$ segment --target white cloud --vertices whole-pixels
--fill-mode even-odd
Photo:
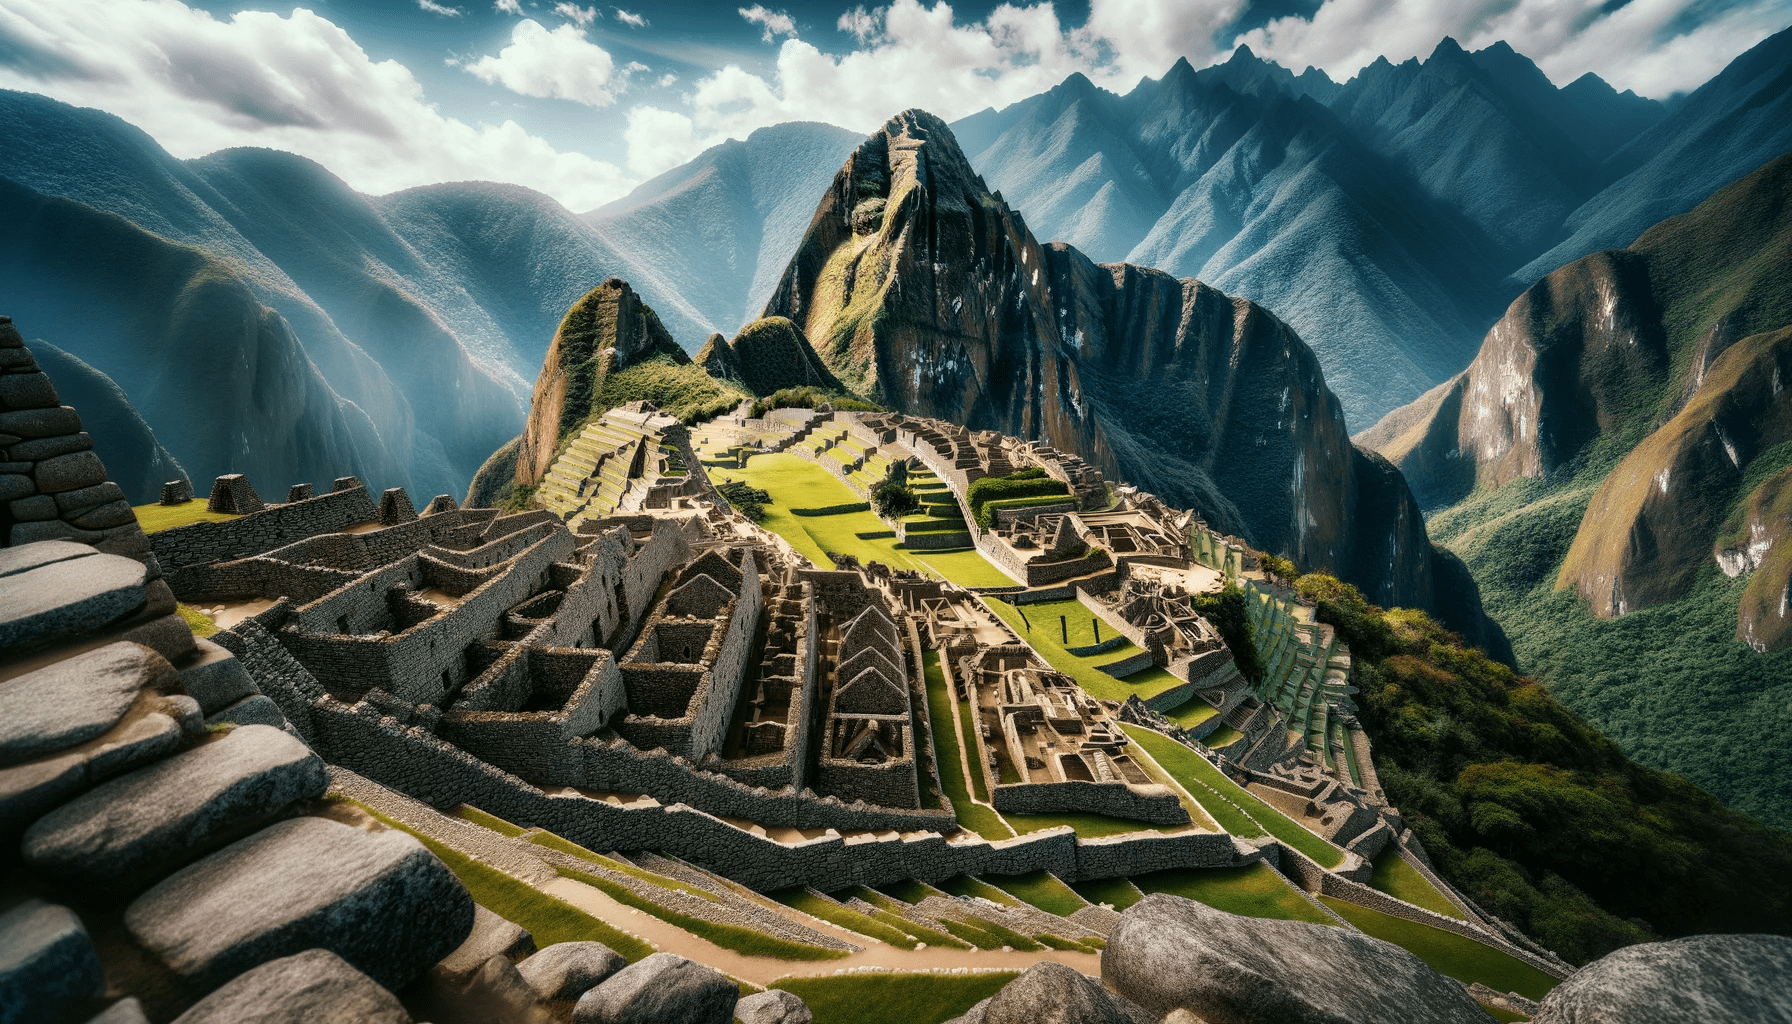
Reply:
[[[627,145],[629,170],[640,177],[648,178],[682,164],[706,147],[696,141],[695,127],[691,118],[682,114],[648,106],[637,106],[628,112],[624,138]]]
[[[1604,0],[1326,0],[1311,18],[1283,17],[1238,38],[1259,54],[1297,70],[1314,64],[1341,82],[1381,55],[1394,62],[1428,55],[1446,35],[1473,51],[1503,40],[1536,63],[1559,87],[1590,71],[1617,87],[1660,98],[1701,85],[1741,52],[1786,25],[1789,13],[1785,0],[1744,0],[1714,15],[1705,0],[1635,0],[1613,11]]]
[[[223,20],[171,0],[124,4],[95,0],[8,0],[0,10],[0,34],[16,56],[0,69],[0,87],[40,92],[67,103],[106,110],[146,131],[177,158],[193,158],[230,146],[260,146],[298,153],[315,160],[362,192],[378,194],[441,181],[490,180],[513,182],[548,193],[576,211],[592,208],[626,193],[633,183],[618,167],[581,154],[562,152],[512,122],[476,126],[443,115],[424,99],[422,86],[406,67],[394,60],[374,61],[340,27],[302,7],[287,15],[245,10]]]
[[[679,81],[678,74],[668,72],[659,79],[658,86],[662,88],[667,88]]]
[[[608,52],[587,40],[576,24],[564,24],[550,31],[530,18],[515,23],[511,43],[494,56],[487,55],[465,66],[467,71],[488,82],[501,84],[514,92],[530,97],[566,99],[597,108],[613,104],[616,90],[612,83],[613,61]]]
[[[522,15],[522,10],[519,0],[494,0],[493,7],[497,12],[515,15]]]
[[[862,5],[851,8],[840,16],[836,24],[837,29],[850,34],[863,43],[878,34],[878,19],[875,13],[869,12]]]
[[[583,28],[601,16],[598,10],[594,7],[581,8],[577,4],[568,2],[555,3],[554,12]]]
[[[797,35],[794,20],[784,11],[772,11],[760,4],[755,4],[749,8],[738,8],[738,14],[749,22],[761,25],[763,30],[763,42],[772,42],[776,36],[783,35],[794,39]]]
[[[432,0],[417,0],[417,5],[421,10],[438,15],[450,17],[460,17],[463,12],[457,8],[443,5]]]
[[[614,10],[617,21],[636,28],[646,28],[649,24],[648,19],[640,14],[627,11],[616,7]]]

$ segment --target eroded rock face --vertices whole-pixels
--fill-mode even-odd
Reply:
[[[1210,1024],[1485,1024],[1487,1016],[1462,988],[1399,947],[1361,934],[1314,924],[1238,917],[1180,897],[1153,893],[1126,911],[1102,955],[1103,980],[1126,998],[1159,1015],[1186,1008]]]
[[[1792,974],[1792,938],[1762,935],[1711,935],[1629,946],[1603,957],[1569,977],[1545,998],[1532,1024],[1631,1024],[1640,1020],[1658,1024],[1760,1024],[1792,1021],[1792,989],[1785,983]]]
[[[1017,215],[975,175],[945,124],[921,111],[908,111],[891,120],[850,157],[817,209],[808,233],[765,312],[797,323],[835,374],[849,386],[901,411],[1049,442],[1172,502],[1197,508],[1216,526],[1313,568],[1332,568],[1383,604],[1430,606],[1429,543],[1417,517],[1359,521],[1358,489],[1403,487],[1396,472],[1360,478],[1339,402],[1326,387],[1316,358],[1295,332],[1260,306],[1163,273],[1126,264],[1098,266],[1066,244],[1040,245]],[[1396,552],[1392,570],[1379,547],[1391,534]]]

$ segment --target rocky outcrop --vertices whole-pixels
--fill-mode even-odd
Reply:
[[[740,989],[728,977],[704,965],[664,951],[649,956],[619,971],[578,999],[573,1016],[574,1024],[727,1024],[732,1019]]]
[[[1311,568],[1334,569],[1383,604],[1432,606],[1431,551],[1421,522],[1397,472],[1366,464],[1353,450],[1339,405],[1308,346],[1270,311],[1191,281],[1128,264],[1096,265],[1067,244],[1040,245],[1017,214],[972,171],[946,125],[921,110],[899,114],[851,155],[817,209],[806,236],[765,312],[797,323],[845,385],[897,410],[1049,442],[1175,503],[1195,507],[1214,525]]]
[[[1739,602],[1737,638],[1762,652],[1792,648],[1792,467],[1769,478],[1752,491],[1740,509],[1739,524],[1720,535],[1713,553],[1723,571],[1731,577],[1753,572]]]
[[[1792,995],[1784,981],[1792,972],[1792,938],[1762,935],[1710,935],[1636,945],[1616,951],[1578,971],[1549,993],[1532,1019],[1533,1024],[1625,1024],[1645,1020],[1655,1024],[1751,1024],[1792,1021]]]
[[[1772,333],[1753,336],[1731,346],[1712,364],[1689,404],[1641,443],[1604,479],[1591,501],[1560,571],[1558,586],[1574,588],[1598,616],[1612,616],[1686,595],[1697,570],[1705,562],[1749,466],[1757,456],[1792,438],[1792,337],[1792,326]]]
[[[782,389],[808,386],[838,391],[843,387],[822,361],[796,324],[783,317],[766,317],[748,324],[731,342],[719,334],[712,335],[695,357],[695,362],[713,376],[733,380],[755,395],[765,396]]]
[[[217,989],[178,1018],[176,1024],[312,1024],[356,1021],[362,1024],[411,1024],[412,1018],[392,993],[333,953],[324,949],[313,949],[257,966]]]
[[[1458,983],[1441,975],[1404,949],[1353,931],[1302,922],[1268,920],[1236,916],[1181,897],[1153,893],[1126,911],[1102,954],[1102,979],[1122,996],[1161,1016],[1183,1008],[1211,1024],[1483,1024],[1488,1017]]]

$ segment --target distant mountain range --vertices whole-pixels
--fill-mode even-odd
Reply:
[[[809,211],[859,137],[828,125],[786,123],[716,147],[602,209],[578,215],[529,189],[474,181],[365,197],[302,156],[235,149],[184,162],[120,119],[25,93],[0,93],[0,209],[16,229],[0,264],[0,285],[22,329],[75,355],[118,387],[172,457],[198,480],[247,469],[272,490],[353,470],[378,486],[404,484],[420,494],[461,493],[486,454],[521,430],[532,378],[566,308],[611,275],[629,280],[687,352],[758,318],[806,228]],[[1448,40],[1425,61],[1377,62],[1341,86],[1314,69],[1297,76],[1242,49],[1224,64],[1198,71],[1184,63],[1118,97],[1079,77],[1002,111],[989,110],[952,125],[972,163],[1041,241],[1066,240],[1098,262],[1128,259],[1253,300],[1291,324],[1312,347],[1354,430],[1461,370],[1506,301],[1537,276],[1691,205],[1792,145],[1792,34],[1782,32],[1668,111],[1587,76],[1560,90],[1503,44],[1470,55]]]

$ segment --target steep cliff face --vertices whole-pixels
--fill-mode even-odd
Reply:
[[[1338,570],[1383,604],[1433,606],[1432,552],[1416,507],[1395,469],[1356,452],[1314,354],[1293,330],[1265,309],[1190,280],[1127,264],[1097,265],[1066,244],[1040,245],[1016,213],[973,172],[945,124],[922,111],[896,116],[849,157],[827,193],[765,314],[794,320],[843,383],[895,409],[1047,441],[1176,502],[1200,509],[1212,523],[1310,567]]]
[[[529,487],[539,483],[559,451],[561,437],[592,414],[594,400],[608,375],[655,356],[663,356],[681,365],[691,361],[663,327],[655,313],[626,282],[612,277],[571,306],[550,344],[534,389],[529,413],[515,465],[514,482]]]
[[[1713,552],[1725,574],[1732,577],[1752,572],[1739,604],[1737,638],[1760,651],[1792,649],[1792,466],[1767,479],[1751,492],[1725,531],[1721,532]]]

